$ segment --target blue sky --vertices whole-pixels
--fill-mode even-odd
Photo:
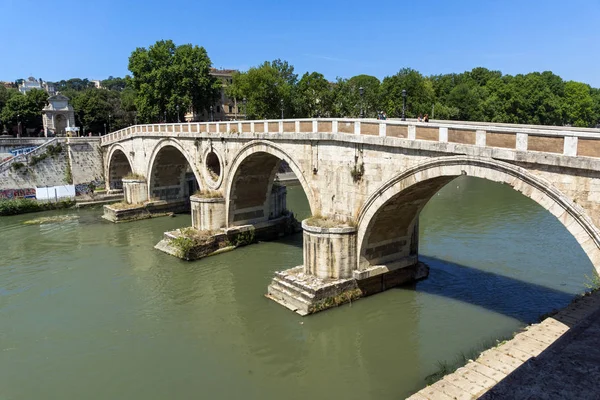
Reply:
[[[205,46],[215,67],[245,70],[266,60],[285,59],[295,66],[297,72],[318,71],[330,80],[364,73],[382,78],[395,73],[402,67],[411,67],[427,75],[463,71],[481,66],[511,74],[550,70],[568,80],[582,81],[600,88],[600,0],[540,1],[487,0],[405,1],[318,1],[216,0],[210,1],[154,0],[54,0],[50,3],[37,0],[0,0],[1,25],[0,44],[0,80],[13,80],[31,75],[51,81],[75,77],[97,79],[127,74],[128,56],[137,47],[146,47],[161,39],[172,39],[177,44],[190,43]]]

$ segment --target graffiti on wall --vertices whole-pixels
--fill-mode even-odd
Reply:
[[[24,189],[6,189],[0,190],[0,199],[4,199],[25,198],[36,198],[36,188],[26,188]]]
[[[75,190],[76,196],[84,195],[93,193],[93,192],[96,188],[100,188],[104,187],[105,182],[102,180],[95,180],[90,182],[77,184],[75,186]]]

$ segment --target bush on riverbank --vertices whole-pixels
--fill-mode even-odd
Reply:
[[[0,200],[0,216],[14,215],[35,212],[68,208],[75,205],[75,200],[66,200],[53,203],[42,203],[32,199],[18,198],[20,199]]]

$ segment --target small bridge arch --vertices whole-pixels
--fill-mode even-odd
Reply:
[[[170,138],[166,138],[155,145],[146,169],[147,172],[146,177],[148,184],[149,198],[170,201],[183,200],[188,201],[190,196],[197,190],[201,188],[201,179],[193,159],[178,141]]]
[[[269,199],[274,180],[281,161],[285,161],[289,166],[299,181],[307,198],[311,212],[314,213],[317,208],[312,190],[297,162],[282,148],[268,141],[258,140],[250,142],[240,149],[232,160],[225,186],[226,210],[226,220],[229,227],[241,223],[256,222],[269,219]]]
[[[386,182],[368,198],[358,215],[358,233],[357,237],[358,253],[358,271],[380,264],[407,263],[416,259],[418,235],[417,223],[419,214],[430,198],[449,182],[461,175],[473,176],[508,185],[536,202],[553,214],[567,229],[581,246],[598,272],[600,272],[600,233],[585,211],[546,180],[533,174],[526,169],[496,160],[467,156],[452,156],[432,159],[408,169]]]
[[[115,190],[123,189],[122,179],[127,175],[133,172],[132,168],[132,164],[124,148],[120,144],[116,144],[111,149],[107,157],[107,165],[105,175],[107,178],[108,189]]]

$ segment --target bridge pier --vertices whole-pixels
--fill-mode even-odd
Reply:
[[[213,231],[221,229],[226,226],[226,205],[224,197],[217,197],[211,198],[194,195],[190,197],[191,209],[192,227],[199,231]]]
[[[142,204],[148,202],[148,186],[146,181],[142,179],[122,179],[122,183],[124,195],[124,199],[126,203],[131,204]]]
[[[314,224],[315,218],[302,221],[303,235],[303,265],[276,273],[268,289],[267,297],[301,315],[307,315],[333,307],[404,284],[410,283],[427,277],[430,269],[424,264],[419,262],[415,254],[384,265],[369,266],[360,270],[356,269],[358,264],[357,229],[352,226],[325,227]],[[414,241],[410,243],[411,250],[417,249],[418,229],[416,229],[417,234],[412,236]]]

